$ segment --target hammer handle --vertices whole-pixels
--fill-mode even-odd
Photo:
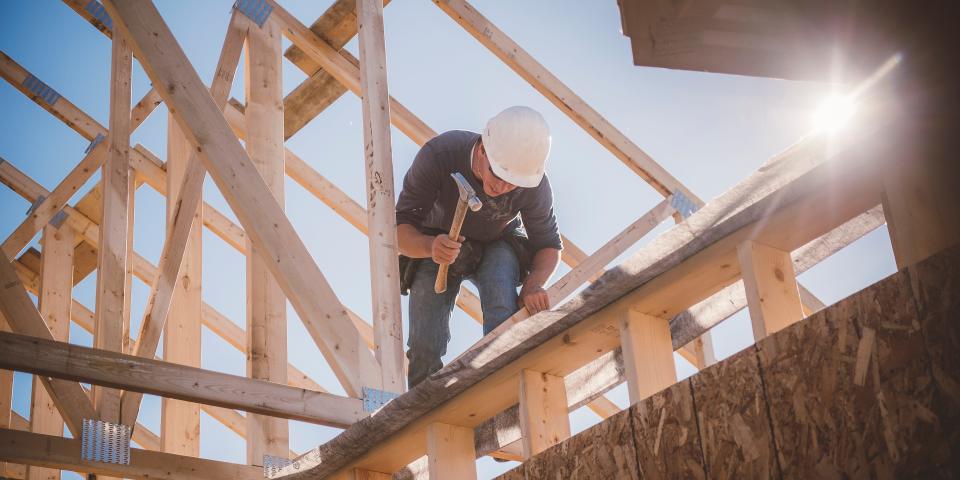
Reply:
[[[457,205],[449,234],[450,238],[455,241],[459,238],[462,225],[466,215],[467,209],[467,202],[459,199]],[[439,268],[435,283],[435,293],[442,293],[446,291],[447,287],[447,280],[449,264],[439,265]]]

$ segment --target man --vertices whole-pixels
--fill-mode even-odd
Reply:
[[[562,247],[552,203],[552,190],[543,170],[550,148],[549,127],[539,113],[527,107],[515,106],[505,110],[490,120],[482,134],[463,131],[450,131],[437,136],[422,147],[406,175],[396,208],[399,253],[414,260],[402,269],[409,291],[408,384],[411,388],[442,367],[442,359],[450,338],[449,321],[461,282],[466,279],[476,284],[482,305],[484,335],[489,333],[523,306],[532,314],[551,308],[544,286],[557,267]],[[448,234],[458,199],[458,187],[450,175],[455,172],[461,173],[473,187],[483,205],[479,211],[467,213],[459,239],[451,239]],[[441,264],[450,264],[447,290],[439,295],[433,291],[437,272]],[[516,288],[522,284],[519,296]]]

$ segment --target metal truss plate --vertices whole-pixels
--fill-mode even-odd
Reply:
[[[264,0],[237,0],[234,4],[234,8],[241,12],[261,28],[271,13],[272,13],[273,7]]]
[[[393,399],[399,396],[399,394],[380,390],[367,387],[363,387],[363,407],[366,412],[374,412],[386,404]]]
[[[93,139],[85,150],[84,154],[88,154],[102,142],[105,138],[104,134],[100,133]]]
[[[684,218],[686,218],[693,214],[698,208],[695,203],[691,200],[679,190],[678,190],[673,193],[671,201],[671,206]]]
[[[275,478],[283,468],[290,465],[295,462],[287,458],[263,454],[263,460],[264,478]]]
[[[130,442],[132,430],[129,426],[96,420],[88,419],[83,419],[81,443],[81,456],[83,460],[126,465],[130,465]]]
[[[37,98],[41,99],[50,106],[52,106],[61,98],[60,94],[33,75],[29,74],[22,82],[22,86]]]
[[[109,30],[113,31],[113,25],[112,20],[105,8],[98,0],[91,0],[86,4],[85,9],[88,13],[102,24]]]

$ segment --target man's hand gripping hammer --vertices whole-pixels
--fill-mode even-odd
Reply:
[[[476,195],[476,193],[464,177],[458,171],[451,174],[457,186],[459,193],[459,197],[449,234],[449,238],[455,241],[459,238],[462,225],[465,218],[468,206],[471,211],[477,211],[482,207],[482,203]],[[440,265],[435,283],[435,292],[439,294],[445,292],[447,288],[447,280],[449,264]]]

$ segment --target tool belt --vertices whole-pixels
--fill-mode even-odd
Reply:
[[[448,274],[450,278],[454,278],[459,281],[473,273],[482,261],[485,248],[489,242],[480,242],[475,240],[467,239],[463,243],[457,259],[450,265]],[[534,253],[531,248],[529,239],[522,230],[512,230],[503,234],[498,240],[503,240],[509,244],[517,257],[520,267],[520,281],[522,282],[529,273]],[[414,281],[417,270],[421,262],[433,260],[429,258],[417,259],[399,255],[400,291],[402,295],[408,295]],[[447,234],[441,230],[424,229],[423,233],[429,235]]]

